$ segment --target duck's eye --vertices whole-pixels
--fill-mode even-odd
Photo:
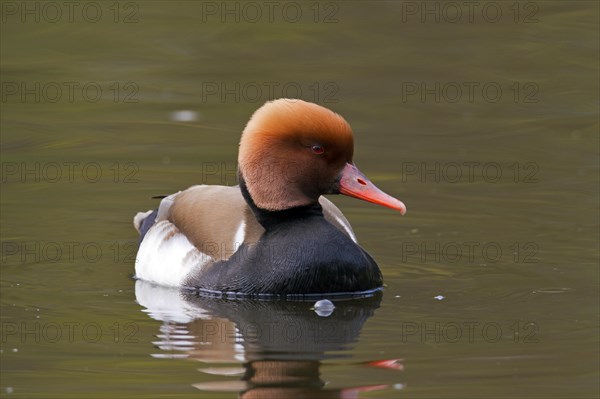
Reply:
[[[311,148],[313,152],[314,153],[319,155],[324,153],[324,147],[320,145],[313,145]]]

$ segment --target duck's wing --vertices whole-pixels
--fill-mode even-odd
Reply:
[[[239,187],[199,185],[163,198],[157,210],[138,213],[134,218],[134,227],[140,232],[141,240],[136,259],[136,277],[148,281],[163,285],[180,286],[191,273],[198,273],[204,268],[215,262],[229,259],[242,244],[250,245],[256,243],[264,233],[264,229],[258,222],[243,198]],[[319,201],[322,207],[325,218],[333,225],[356,242],[356,238],[350,225],[340,210],[328,199],[321,197]]]
[[[357,244],[357,240],[353,230],[350,224],[339,208],[335,205],[329,200],[323,196],[319,197],[319,202],[323,209],[323,213],[326,220],[337,228],[349,237]]]
[[[259,224],[244,200],[239,187],[217,186],[194,186],[178,194],[170,206],[166,218],[178,228],[189,240],[192,244],[216,260],[227,260],[240,245],[256,243],[264,232],[264,228]]]
[[[203,268],[219,260],[226,260],[243,244],[251,244],[256,242],[264,232],[264,228],[257,222],[244,200],[239,187],[198,185],[163,198],[157,211],[140,212],[134,218],[134,225],[142,237],[136,260],[136,277],[162,285],[181,286],[185,278],[191,273],[197,273]]]

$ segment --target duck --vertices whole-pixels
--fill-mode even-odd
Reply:
[[[157,209],[136,213],[133,223],[141,238],[135,262],[135,278],[159,285],[177,287],[208,295],[254,297],[323,297],[339,295],[368,295],[383,289],[383,277],[377,263],[358,243],[352,227],[341,211],[323,195],[341,194],[390,208],[404,215],[407,208],[402,201],[385,193],[374,185],[353,163],[354,143],[353,132],[349,124],[342,116],[323,106],[298,99],[281,98],[267,102],[255,111],[243,130],[239,144],[237,186],[196,185],[162,198]]]

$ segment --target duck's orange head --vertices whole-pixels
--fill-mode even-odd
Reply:
[[[402,202],[382,192],[361,173],[352,162],[353,152],[353,135],[351,127],[341,116],[328,109],[312,103],[294,99],[279,99],[266,103],[254,113],[243,132],[240,144],[238,161],[240,173],[256,206],[262,209],[273,211],[316,203],[322,194],[343,194],[361,199],[399,210],[402,215],[406,212],[406,208]]]

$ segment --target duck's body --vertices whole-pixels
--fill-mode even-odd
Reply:
[[[375,262],[357,243],[351,226],[338,208],[320,194],[342,193],[405,211],[404,204],[381,192],[351,163],[352,149],[352,134],[346,122],[336,114],[319,106],[297,100],[278,100],[267,104],[256,112],[244,131],[240,148],[239,186],[196,186],[164,198],[157,211],[137,214],[133,223],[142,236],[136,262],[136,277],[162,285],[193,288],[208,292],[233,293],[247,295],[304,295],[309,294],[360,293],[379,289],[383,284],[381,273]]]
[[[339,209],[325,197],[321,197],[318,204],[273,212],[263,216],[266,227],[261,225],[243,197],[241,187],[213,186],[202,185],[193,187],[163,199],[157,212],[142,214],[136,226],[142,235],[136,266],[136,277],[163,285],[200,288],[207,291],[234,292],[249,294],[266,293],[277,294],[322,293],[364,291],[381,286],[381,275],[374,261],[357,245],[355,236],[350,225]],[[355,275],[363,266],[362,270],[369,275]],[[342,267],[348,267],[348,272],[339,274]],[[190,213],[195,218],[185,218]],[[313,280],[321,284],[309,284]],[[199,219],[203,223],[193,223]]]

